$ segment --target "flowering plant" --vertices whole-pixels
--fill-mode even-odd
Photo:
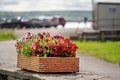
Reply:
[[[62,36],[57,35],[53,36],[49,33],[44,33],[32,34],[29,32],[28,31],[27,37],[22,39],[23,40],[17,40],[16,47],[17,52],[20,54],[27,56],[32,56],[47,57],[75,57],[75,53],[77,48],[76,44],[73,43],[69,38],[65,38]]]

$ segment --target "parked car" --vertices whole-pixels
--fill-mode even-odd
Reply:
[[[0,28],[16,28],[16,27],[19,23],[21,21],[16,18],[0,18]]]
[[[24,18],[22,18],[18,24],[18,26],[16,27],[21,28],[31,28],[32,26],[32,22],[31,24],[30,19]]]
[[[3,24],[7,23],[6,22],[6,18],[0,18],[0,28],[3,28]]]
[[[31,23],[31,25],[33,28],[38,27],[39,28],[44,26],[44,22],[43,24],[44,21],[38,18],[33,18],[29,20],[29,23]]]
[[[56,27],[58,26],[56,25],[62,25],[64,28],[64,26],[66,22],[66,21],[63,17],[57,16],[59,17],[52,17],[50,20],[50,25]]]

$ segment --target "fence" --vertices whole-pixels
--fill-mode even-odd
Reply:
[[[95,22],[95,27],[100,30],[105,31],[109,30],[110,31],[118,31],[119,30],[120,32],[120,18],[107,18],[109,19],[102,18],[104,19],[99,19],[95,20],[94,24]]]

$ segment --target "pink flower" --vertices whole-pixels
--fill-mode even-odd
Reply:
[[[50,37],[50,33],[48,31],[47,36]]]
[[[39,45],[40,40],[36,40],[35,44],[38,45]]]
[[[33,51],[32,56],[36,56],[36,53],[34,52]]]
[[[29,35],[32,33],[28,32]]]
[[[35,50],[37,49],[37,46],[34,44],[32,44],[32,49]]]
[[[31,34],[32,33],[28,32],[26,39],[31,39]]]
[[[48,40],[50,39],[45,39],[46,42],[50,41]]]
[[[56,56],[58,56],[58,53],[56,52],[53,54]]]

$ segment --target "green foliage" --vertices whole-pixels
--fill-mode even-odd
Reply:
[[[96,57],[100,58],[109,62],[116,63],[120,63],[120,41],[113,42],[111,41],[104,42],[94,41],[85,41],[81,42],[79,41],[75,41],[75,42],[79,48],[78,47],[78,52],[79,52],[92,55]]]
[[[22,48],[20,53],[21,53],[27,56],[31,56],[33,51],[32,49],[31,51],[31,42],[29,41],[27,41],[25,45],[24,43],[23,46],[26,46]]]
[[[16,38],[16,36],[14,32],[0,32],[0,41],[9,40],[15,40]]]

